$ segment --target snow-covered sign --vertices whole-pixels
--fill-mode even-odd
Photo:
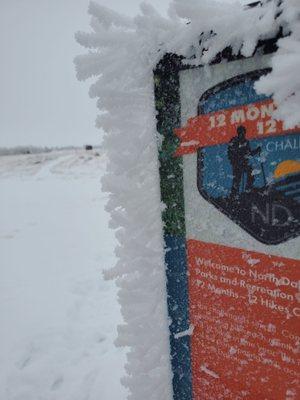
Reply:
[[[299,338],[296,334],[297,290],[294,275],[299,258],[296,195],[283,184],[294,185],[289,176],[296,176],[299,158],[296,125],[300,123],[300,0],[261,0],[256,7],[244,7],[239,3],[208,0],[170,0],[169,16],[163,17],[149,4],[142,3],[139,15],[133,18],[121,15],[94,2],[90,2],[91,31],[76,33],[77,41],[86,48],[85,53],[75,58],[78,79],[93,79],[89,94],[96,99],[100,111],[96,124],[105,131],[103,146],[108,158],[107,172],[103,180],[103,189],[110,193],[107,208],[111,215],[111,226],[117,230],[117,265],[106,275],[117,280],[124,323],[118,329],[117,344],[128,348],[126,374],[122,382],[128,388],[130,400],[195,400],[223,398],[237,400],[237,396],[227,391],[242,393],[243,398],[296,399],[295,365]],[[237,163],[232,156],[243,139],[244,146]],[[157,137],[161,143],[160,156],[161,191],[158,169]],[[172,374],[170,362],[169,325],[171,321]],[[165,254],[161,214],[162,208],[166,248]],[[166,291],[165,255],[167,263],[168,298]],[[159,119],[156,127],[154,98]],[[267,392],[277,388],[274,397]],[[261,43],[270,40],[266,48]],[[244,174],[238,167],[242,163]],[[223,60],[217,58],[222,52]]]
[[[229,47],[223,51],[210,65],[193,67],[182,62],[182,57],[172,54],[165,55],[155,69],[155,87],[158,130],[163,137],[159,155],[160,161],[161,197],[165,207],[163,215],[167,273],[168,308],[170,319],[170,336],[174,399],[179,400],[264,398],[278,400],[299,398],[299,335],[300,299],[299,295],[300,175],[300,126],[286,127],[282,121],[274,119],[276,105],[270,96],[256,93],[255,83],[270,71],[270,62],[278,37],[260,42],[252,57],[235,56]]]

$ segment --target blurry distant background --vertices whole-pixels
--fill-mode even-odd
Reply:
[[[101,132],[95,128],[94,123],[97,113],[95,101],[88,97],[89,83],[79,83],[76,79],[73,61],[75,56],[86,51],[75,42],[74,33],[78,30],[88,31],[90,18],[87,13],[89,0],[0,0],[0,51],[1,55],[0,74],[0,147],[7,147],[19,145],[52,146],[80,146],[86,143],[96,144],[100,142]],[[100,4],[105,5],[127,15],[136,15],[138,12],[140,0],[100,0]],[[154,0],[150,2],[162,12],[166,12],[168,0]]]

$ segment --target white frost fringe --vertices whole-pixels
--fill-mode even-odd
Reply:
[[[285,28],[292,34],[278,41],[279,48],[277,52],[273,57],[272,62],[272,72],[268,75],[260,79],[256,86],[256,90],[260,93],[264,93],[268,95],[273,95],[274,100],[278,107],[274,116],[278,119],[284,120],[286,128],[291,128],[300,123],[300,0],[289,0],[284,2],[282,9],[282,13],[280,20]]]
[[[279,107],[276,115],[284,120],[288,126],[300,124],[300,30],[299,26],[300,0],[285,0],[263,1],[263,5],[252,9],[246,9],[237,2],[226,4],[209,0],[173,0],[170,5],[168,18],[161,17],[151,5],[141,3],[141,14],[134,18],[123,16],[91,1],[90,8],[92,33],[77,32],[76,40],[90,51],[75,59],[78,79],[83,80],[92,77],[98,77],[90,89],[90,96],[98,99],[97,104],[101,112],[96,125],[105,130],[103,145],[109,157],[107,172],[103,182],[103,189],[110,193],[107,209],[111,215],[111,227],[116,229],[118,263],[108,276],[117,280],[124,323],[119,329],[118,345],[129,347],[128,360],[126,368],[127,375],[122,381],[129,390],[129,400],[170,400],[172,396],[168,333],[168,322],[165,287],[166,283],[165,277],[157,151],[153,83],[153,69],[165,52],[174,52],[185,57],[185,62],[196,65],[209,63],[218,52],[231,45],[235,53],[241,52],[246,58],[252,55],[259,40],[274,37],[281,26],[291,35],[279,41],[279,50],[273,58],[273,71],[257,83],[257,90],[273,96]],[[199,44],[199,34],[203,40]]]

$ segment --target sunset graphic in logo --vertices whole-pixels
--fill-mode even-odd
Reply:
[[[300,173],[300,161],[290,160],[286,160],[280,163],[279,163],[274,172],[274,177],[275,179],[279,179],[287,176],[288,175],[293,174]]]
[[[300,161],[294,160],[286,160],[279,163],[276,168],[274,172],[274,179],[275,177],[274,187],[277,191],[281,192],[285,197],[287,199],[294,201],[298,203],[300,202]],[[298,204],[293,206],[299,210]]]

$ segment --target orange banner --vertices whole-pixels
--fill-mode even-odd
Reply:
[[[287,130],[283,126],[283,122],[275,120],[271,117],[276,107],[272,100],[264,100],[266,101],[257,102],[212,113],[200,115],[189,119],[186,126],[175,130],[175,134],[180,138],[180,146],[174,155],[179,156],[191,153],[196,152],[198,148],[227,143],[237,134],[237,127],[243,125],[246,129],[246,139],[250,139],[262,138],[270,136],[276,136],[299,131],[299,127]]]
[[[206,400],[217,399],[225,399],[229,400],[246,399],[252,400],[265,399],[280,400],[284,399],[295,400],[300,398],[299,370],[300,360],[300,334],[299,261],[220,245],[192,240],[188,240],[189,285],[190,301],[190,321],[192,325],[191,345],[193,380],[193,398]]]

